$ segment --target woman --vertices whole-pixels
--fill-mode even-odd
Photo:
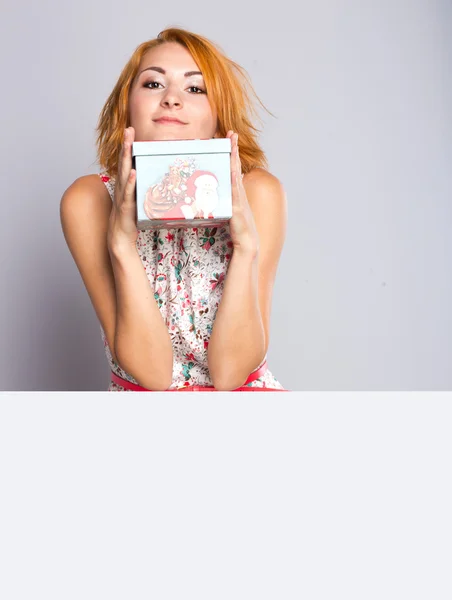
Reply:
[[[266,366],[272,289],[286,230],[286,200],[281,182],[266,170],[265,156],[258,144],[249,113],[253,108],[244,84],[248,81],[243,70],[205,38],[181,29],[172,28],[161,32],[157,38],[140,45],[127,63],[101,113],[97,129],[98,156],[102,173],[80,177],[65,192],[61,201],[61,221],[66,241],[79,270],[99,320],[106,353],[112,372],[111,391],[140,390],[238,390],[255,391],[284,389]],[[233,193],[233,215],[228,226],[136,231],[135,171],[132,167],[132,141],[196,138],[231,137],[231,178]]]

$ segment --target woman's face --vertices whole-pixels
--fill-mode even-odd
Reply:
[[[143,58],[129,95],[129,124],[135,129],[135,141],[189,139],[213,138],[217,129],[217,114],[211,107],[208,101],[203,77],[189,51],[178,43],[171,42],[163,44],[148,51]],[[178,122],[172,121],[164,119],[177,119]]]

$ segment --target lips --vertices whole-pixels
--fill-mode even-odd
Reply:
[[[169,124],[184,125],[187,123],[184,123],[181,121],[177,119],[168,117],[161,117],[161,118],[154,120],[154,122],[164,124]]]

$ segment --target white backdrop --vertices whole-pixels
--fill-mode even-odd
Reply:
[[[113,0],[82,1],[70,4],[26,1],[13,4],[0,20],[2,137],[1,160],[2,218],[0,222],[0,332],[0,390],[106,390],[109,376],[97,319],[63,236],[58,216],[61,195],[77,176],[96,172],[94,140],[98,115],[120,72],[136,46],[168,26],[182,26],[209,37],[248,70],[258,95],[277,119],[262,113],[266,125],[261,138],[273,172],[285,184],[289,205],[289,227],[275,287],[269,357],[271,369],[284,386],[294,390],[439,390],[452,388],[451,256],[452,140],[451,3],[446,1],[359,1],[277,2],[277,12],[255,2],[245,3],[174,2],[164,6],[138,0],[131,5]]]

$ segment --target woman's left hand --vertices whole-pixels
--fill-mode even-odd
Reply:
[[[232,195],[232,217],[230,221],[230,234],[234,249],[254,254],[258,253],[259,243],[259,239],[252,211],[249,204],[243,181],[243,177],[238,147],[238,134],[228,130],[226,137],[231,139],[231,173]]]

